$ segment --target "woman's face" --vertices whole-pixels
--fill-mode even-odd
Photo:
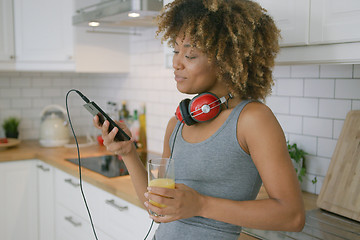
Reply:
[[[177,83],[177,88],[180,92],[190,94],[196,94],[204,92],[212,92],[216,94],[218,86],[223,86],[223,84],[220,84],[216,77],[216,69],[213,63],[209,63],[207,55],[202,52],[191,44],[189,36],[185,38],[181,37],[177,37],[174,48],[173,66],[174,70],[175,80]]]

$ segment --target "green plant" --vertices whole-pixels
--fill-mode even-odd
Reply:
[[[5,119],[2,125],[3,128],[7,137],[8,137],[8,135],[14,136],[15,134],[17,137],[18,131],[18,127],[20,123],[20,119],[16,117],[10,117],[6,119]]]
[[[295,170],[297,174],[297,176],[300,182],[302,182],[306,174],[306,170],[305,157],[307,154],[305,151],[299,148],[298,147],[296,143],[291,144],[288,142],[287,141],[287,146],[289,154],[292,160],[295,161],[296,164],[294,164]],[[313,185],[314,184],[317,182],[317,178],[315,177],[312,181]]]

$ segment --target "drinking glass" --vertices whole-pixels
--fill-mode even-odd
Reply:
[[[174,163],[174,159],[170,158],[156,158],[148,160],[147,168],[148,170],[148,186],[153,187],[160,187],[174,189],[175,187],[175,180]],[[149,202],[154,205],[161,208],[166,207],[166,205],[160,204],[151,200]],[[150,211],[150,214],[156,216],[155,212]]]

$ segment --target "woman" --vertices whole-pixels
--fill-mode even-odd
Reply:
[[[173,157],[175,161],[176,189],[170,189],[155,187],[147,188],[147,173],[141,162],[131,141],[123,142],[113,142],[117,129],[107,133],[108,121],[101,127],[105,144],[108,150],[121,155],[129,171],[138,196],[144,203],[145,207],[158,215],[150,217],[160,224],[153,239],[159,240],[168,239],[238,239],[242,227],[270,230],[291,231],[301,231],[304,225],[305,214],[298,181],[287,150],[286,142],[282,129],[270,109],[258,100],[264,100],[271,90],[274,59],[279,49],[278,42],[279,32],[273,21],[258,4],[248,0],[176,0],[165,7],[159,18],[159,27],[158,34],[163,33],[163,39],[174,47],[173,67],[177,88],[181,93],[192,94],[211,93],[222,99],[218,104],[221,108],[220,113],[205,121],[198,121],[178,110],[178,120],[174,117],[170,119],[165,133],[163,157]],[[270,199],[255,200],[262,182]],[[150,204],[149,199],[167,206],[162,209]],[[119,126],[130,134],[125,125]],[[96,116],[93,123],[99,128]]]

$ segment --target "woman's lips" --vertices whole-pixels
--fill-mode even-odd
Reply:
[[[175,76],[175,81],[177,82],[181,82],[185,80],[186,80],[186,78],[182,76],[176,75]]]

